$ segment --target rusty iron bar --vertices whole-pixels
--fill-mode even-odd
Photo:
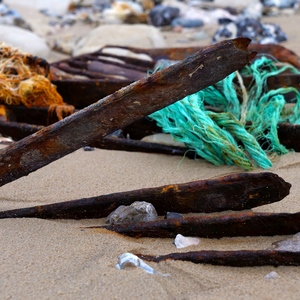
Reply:
[[[216,265],[238,267],[243,267],[264,266],[269,265],[277,267],[278,266],[300,266],[300,252],[281,251],[269,250],[247,250],[225,251],[203,250],[201,251],[194,251],[182,253],[172,253],[165,255],[158,256],[139,254],[135,254],[140,258],[147,261],[158,262],[169,260],[174,260],[187,261],[195,263],[209,264]]]
[[[160,128],[156,126],[155,122],[148,121],[144,118],[139,121],[132,123],[124,128],[124,135],[129,134],[130,138],[120,138],[112,137],[109,135],[101,139],[96,138],[90,145],[90,146],[102,149],[128,151],[133,152],[156,153],[172,155],[178,155],[193,158],[198,157],[195,151],[190,150],[187,152],[188,148],[145,142],[138,140],[145,136],[161,132]],[[0,121],[0,134],[11,137],[13,140],[17,141],[44,128],[44,126],[33,125],[20,122],[4,121]],[[278,124],[278,134],[280,142],[289,149],[292,149],[297,152],[300,152],[300,125],[289,124],[287,123]]]
[[[166,69],[144,78],[118,91],[58,122],[45,128],[40,131],[17,142],[0,151],[0,186],[1,186],[28,174],[74,151],[83,146],[91,144],[97,138],[103,138],[114,131],[181,99],[219,81],[234,71],[242,67],[251,61],[256,54],[247,50],[250,40],[246,38],[236,38],[238,39],[224,41],[206,48],[182,61]]]
[[[209,180],[203,180],[180,184],[175,184],[152,188],[148,188],[93,197],[47,205],[43,205],[0,212],[0,218],[34,217],[45,218],[67,218],[76,219],[105,217],[114,210],[121,205],[129,205],[136,201],[145,201],[153,204],[159,215],[165,215],[169,210],[180,213],[188,213],[193,212],[197,213],[218,212],[226,210],[243,210],[279,201],[289,194],[291,185],[275,174],[267,172],[262,173],[240,173]]]
[[[121,224],[87,227],[88,228],[103,228],[137,238],[144,237],[175,238],[176,234],[181,234],[185,236],[195,236],[209,238],[236,237],[237,236],[262,236],[285,235],[298,233],[300,230],[300,212],[292,214],[288,213],[267,213],[245,212],[229,213],[224,214],[216,213],[193,217],[187,217],[179,219],[169,219],[145,222],[126,224]]]

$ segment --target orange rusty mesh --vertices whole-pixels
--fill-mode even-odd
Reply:
[[[48,77],[49,77],[49,64],[44,60],[22,52],[17,49],[8,46],[4,44],[0,44],[0,104],[13,105],[23,105],[29,108],[35,106],[46,107],[52,104],[61,105],[65,105],[62,98]]]

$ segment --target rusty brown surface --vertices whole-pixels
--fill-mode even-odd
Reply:
[[[206,251],[197,251],[181,253],[171,253],[166,255],[156,256],[140,254],[137,254],[137,256],[144,260],[148,261],[159,262],[169,260],[176,260],[187,261],[195,263],[218,265],[224,266],[241,267],[245,267],[262,266],[269,265],[277,267],[278,266],[300,266],[300,252],[279,251],[269,250],[247,250],[225,251]]]
[[[243,212],[233,213],[219,214],[215,213],[192,217],[186,217],[182,219],[168,219],[148,222],[128,224],[120,224],[101,226],[87,227],[90,228],[104,228],[126,235],[138,238],[143,237],[175,238],[176,234],[181,234],[185,236],[193,236],[209,238],[234,237],[239,236],[262,236],[285,235],[298,233],[300,230],[300,212],[292,214],[286,213],[265,213]]]
[[[104,97],[129,84],[133,81],[131,73],[136,71],[145,74],[153,69],[156,62],[160,59],[182,60],[198,51],[202,51],[204,47],[161,48],[149,49],[108,45],[92,53],[82,55],[58,62],[53,63],[51,66],[52,72],[54,76],[52,81],[57,87],[59,92],[63,97],[66,102],[73,105],[77,108],[82,108],[95,102],[101,97]],[[282,62],[288,62],[300,69],[300,59],[294,52],[279,45],[267,45],[249,44],[250,49],[257,52],[260,55],[266,55]],[[110,62],[111,67],[118,67],[126,68],[128,75],[122,78],[108,66],[103,65],[99,74],[88,71],[88,66],[91,62],[98,63],[107,63],[107,60],[100,59],[104,57],[116,58],[124,63]],[[151,59],[151,61],[104,53],[107,48],[125,49],[138,54],[147,54]],[[270,87],[277,86],[281,83],[284,84],[289,84],[299,89],[299,85],[296,81],[298,76],[285,77],[281,76],[271,77],[268,81]],[[59,76],[59,70],[67,72],[71,78],[64,78]],[[74,77],[75,74],[87,76],[86,80],[79,79]],[[86,97],[88,91],[89,97]],[[280,78],[279,83],[277,78]]]
[[[175,184],[117,193],[95,197],[46,205],[0,212],[0,218],[27,217],[54,218],[68,218],[77,219],[106,217],[111,212],[121,205],[129,205],[136,201],[145,201],[153,204],[158,214],[163,215],[170,211],[181,213],[198,213],[217,212],[227,210],[243,210],[279,201],[289,194],[291,185],[275,174],[266,172],[264,173],[241,173],[225,176],[217,179],[196,181],[182,184]]]
[[[166,69],[158,72],[134,83],[58,122],[43,129],[35,134],[27,137],[0,151],[0,186],[26,175],[74,151],[83,146],[91,144],[97,138],[103,138],[114,131],[181,99],[187,95],[194,93],[222,79],[234,71],[241,68],[252,60],[256,54],[247,50],[250,40],[245,38],[240,38],[233,40],[227,40],[209,47]]]
[[[278,131],[278,136],[280,141],[287,149],[291,149],[297,152],[300,152],[300,125],[288,124],[280,124],[277,129]]]

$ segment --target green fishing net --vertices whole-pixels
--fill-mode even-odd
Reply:
[[[157,122],[158,126],[162,127],[163,132],[171,134],[175,141],[183,142],[190,149],[194,150],[199,156],[216,165],[237,165],[247,170],[259,167],[266,169],[272,167],[272,156],[288,153],[288,149],[279,142],[277,130],[278,123],[285,122],[300,124],[300,95],[297,89],[290,87],[268,90],[267,79],[271,76],[275,76],[286,71],[299,74],[298,70],[291,65],[280,63],[263,56],[244,68],[231,74],[216,84],[189,96],[169,106],[148,116]],[[245,87],[243,80],[244,76],[252,76],[250,86]],[[284,95],[288,93],[294,97],[287,102]]]

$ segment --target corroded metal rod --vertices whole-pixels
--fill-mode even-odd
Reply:
[[[91,144],[95,138],[104,137],[118,129],[123,127],[185,97],[219,81],[234,71],[249,63],[256,53],[247,50],[250,40],[246,38],[237,39],[224,41],[206,48],[178,63],[166,69],[144,78],[110,95],[82,110],[34,134],[23,139],[0,151],[0,186],[26,175],[74,151],[83,146]]]
[[[217,179],[196,181],[182,184],[176,184],[117,193],[82,199],[52,204],[12,210],[0,212],[0,218],[34,217],[43,218],[69,218],[76,219],[105,217],[114,210],[121,205],[129,205],[136,201],[145,201],[153,204],[159,215],[164,215],[170,210],[178,213],[203,212],[215,212],[227,210],[241,210],[267,204],[281,200],[288,195],[291,185],[275,174],[266,172],[257,174],[249,173],[241,173],[222,177]]]
[[[248,250],[226,251],[206,251],[197,251],[182,253],[173,253],[165,255],[159,256],[145,255],[141,254],[137,254],[141,259],[149,261],[158,262],[169,260],[178,260],[187,261],[195,263],[209,264],[216,265],[240,267],[244,267],[263,266],[267,265],[278,266],[282,265],[285,266],[300,266],[300,252],[279,251],[271,250]]]
[[[242,212],[240,213],[216,214],[216,213],[193,217],[187,217],[179,219],[170,219],[154,221],[126,224],[120,224],[89,227],[90,228],[105,228],[123,234],[134,237],[149,237],[174,238],[178,233],[187,236],[194,236],[210,238],[232,237],[239,236],[268,236],[294,234],[300,232],[300,212],[294,214],[284,213],[266,213]]]

